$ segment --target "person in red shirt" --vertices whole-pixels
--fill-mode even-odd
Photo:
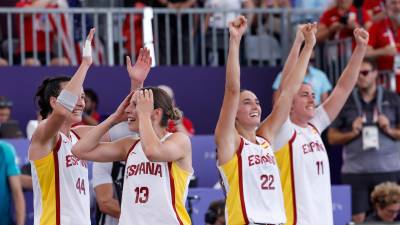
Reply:
[[[384,5],[384,0],[364,0],[363,2],[363,6],[362,6],[367,12],[370,15],[373,22],[378,21],[385,18],[386,15],[384,10],[385,4]]]
[[[50,18],[46,18],[46,15],[36,14],[32,17],[32,14],[24,14],[23,21],[24,26],[23,33],[19,26],[17,26],[18,34],[20,40],[24,39],[24,48],[21,47],[22,43],[20,42],[16,51],[17,58],[15,59],[19,62],[21,51],[25,51],[26,64],[31,65],[36,65],[45,64],[46,54],[45,55],[46,49],[46,37],[46,26],[45,21]],[[16,8],[48,8],[53,1],[51,0],[22,0],[16,3]],[[49,29],[48,31],[50,43],[49,44],[49,49],[51,49],[53,45],[54,33],[51,29],[50,22],[49,23]],[[37,37],[36,46],[38,59],[39,61],[33,59],[34,55],[34,48],[33,37],[35,31],[36,33],[36,39]],[[16,19],[18,25],[21,17],[17,14]],[[36,26],[33,29],[32,23]]]
[[[394,67],[394,61],[396,54],[400,54],[400,0],[386,0],[386,11],[387,17],[381,20],[374,23],[369,30],[370,36],[369,44],[369,48],[367,52],[367,57],[372,57],[376,59],[378,66],[378,71],[393,71]],[[400,87],[400,79],[396,76],[397,87]]]
[[[19,14],[16,16],[16,20],[19,43],[17,48],[15,61],[23,65],[36,66],[46,64],[46,33],[48,33],[49,42],[47,48],[49,52],[50,60],[49,65],[70,65],[71,52],[69,55],[65,53],[66,49],[70,47],[65,45],[67,41],[68,35],[61,34],[60,29],[68,33],[67,28],[69,23],[67,17],[63,14],[42,14],[38,13],[34,14],[30,14],[24,13],[22,18]],[[59,8],[68,6],[67,1],[47,0],[20,0],[16,5],[17,8]],[[64,55],[56,57],[52,52],[54,45],[55,36],[58,31],[62,41]],[[23,21],[23,29],[19,26],[21,18]],[[21,53],[25,52],[25,60],[22,60]],[[36,35],[36,44],[34,41],[34,35]],[[37,52],[37,58],[33,55]],[[25,43],[21,43],[23,39]],[[61,23],[59,25],[57,21]]]
[[[174,120],[169,120],[168,123],[168,131],[173,133],[179,131],[191,136],[195,134],[195,130],[193,124],[191,120],[184,116],[181,116],[183,117],[179,120],[173,121]],[[173,101],[174,108],[175,106],[176,105],[174,97],[174,93],[172,89],[169,86],[165,85],[159,85],[158,87],[165,91],[171,98]]]
[[[329,39],[344,39],[349,37],[352,38],[354,29],[361,26],[367,29],[372,25],[371,18],[368,14],[365,9],[361,8],[358,9],[353,6],[353,0],[336,0],[336,5],[324,12],[321,17],[318,25],[317,40],[318,42],[322,42]],[[360,9],[362,17],[358,17]]]

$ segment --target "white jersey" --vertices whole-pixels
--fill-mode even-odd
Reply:
[[[282,192],[279,172],[274,154],[269,143],[262,138],[256,137],[259,144],[255,144],[241,137],[240,146],[233,158],[229,161],[219,167],[227,195],[226,202],[225,216],[227,225],[240,224],[258,223],[265,224],[278,224],[286,222]]]
[[[179,167],[176,162],[150,162],[143,151],[139,140],[132,147],[127,156],[124,184],[122,197],[121,210],[121,214],[119,222],[120,225],[129,225],[133,224],[138,225],[186,225],[191,224],[190,218],[186,210],[185,205],[189,183],[192,173]],[[168,138],[169,134],[161,140]]]
[[[283,147],[275,153],[276,155],[281,174],[282,182],[282,188],[284,193],[287,224],[308,225],[333,225],[333,214],[331,193],[330,170],[328,156],[320,134],[330,123],[329,118],[321,105],[316,111],[316,115],[305,128],[293,124],[292,130],[281,130],[278,134],[277,139],[281,133],[291,132],[293,135],[292,139]]]
[[[72,154],[71,149],[74,144],[78,141],[78,136],[70,132],[71,140],[63,134],[59,132],[59,137],[55,147],[47,156],[38,160],[31,161],[33,189],[34,195],[34,225],[90,225],[90,199],[88,174],[88,170],[86,161],[82,161]]]

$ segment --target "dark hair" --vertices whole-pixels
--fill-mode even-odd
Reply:
[[[85,89],[84,92],[86,97],[87,97],[92,101],[96,103],[96,108],[98,104],[99,104],[98,99],[98,97],[95,91],[91,89]]]
[[[373,71],[377,70],[377,65],[376,61],[372,58],[368,57],[365,57],[362,62],[365,63],[369,64],[371,67]]]
[[[4,96],[0,96],[0,109],[7,108],[11,108],[13,106],[13,102],[9,100]]]
[[[44,79],[41,84],[38,88],[35,97],[35,101],[38,106],[40,109],[40,114],[43,118],[44,120],[52,111],[52,109],[50,103],[50,97],[58,97],[58,94],[59,96],[61,90],[60,83],[70,81],[70,77],[59,76],[61,77],[53,77]]]
[[[143,90],[152,90],[153,94],[154,104],[154,109],[158,108],[162,109],[163,113],[160,125],[163,127],[167,127],[169,119],[174,120],[178,120],[183,117],[182,116],[182,112],[177,108],[173,106],[172,100],[170,96],[163,90],[161,88],[155,87],[147,87],[140,89]]]
[[[208,224],[214,224],[217,220],[219,217],[224,216],[225,208],[225,199],[221,199],[223,200],[218,200],[211,202],[207,211],[205,214],[205,222]]]

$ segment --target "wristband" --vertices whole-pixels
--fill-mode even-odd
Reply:
[[[86,39],[85,44],[83,48],[83,57],[91,57],[92,55],[92,48],[91,43],[88,39],[87,41]]]
[[[75,107],[76,104],[78,100],[78,96],[77,96],[70,92],[66,90],[62,90],[58,97],[57,98],[57,102],[63,106],[68,110],[71,112],[72,112]]]

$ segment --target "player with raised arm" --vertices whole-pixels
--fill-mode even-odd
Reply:
[[[287,134],[291,134],[292,138],[285,146],[275,153],[280,170],[282,187],[284,194],[285,207],[287,219],[287,224],[306,224],[308,225],[333,224],[331,189],[329,162],[326,149],[320,135],[336,117],[340,111],[354,87],[357,81],[361,64],[366,52],[369,37],[368,32],[359,27],[354,30],[354,36],[357,44],[352,56],[331,94],[325,102],[316,109],[313,90],[309,84],[303,84],[290,105],[292,107],[290,115],[289,126],[282,127],[277,136],[277,141],[281,143],[287,139]],[[291,78],[283,76],[280,88],[282,90],[286,88],[287,82]],[[291,58],[294,63],[299,59],[295,53]],[[297,71],[292,65],[288,70]]]
[[[215,132],[219,168],[227,194],[226,205],[226,224],[280,224],[286,222],[279,172],[273,152],[274,146],[269,143],[274,143],[275,135],[287,119],[290,111],[290,105],[304,78],[306,70],[315,42],[316,24],[306,24],[302,29],[305,39],[305,46],[300,54],[300,59],[295,65],[295,72],[288,71],[296,75],[291,75],[286,88],[282,89],[281,94],[273,108],[271,114],[260,124],[261,110],[259,102],[255,94],[248,90],[240,90],[239,44],[247,26],[247,21],[244,16],[239,16],[229,24],[230,39],[229,44],[229,50],[226,69],[226,78],[224,99]]]

